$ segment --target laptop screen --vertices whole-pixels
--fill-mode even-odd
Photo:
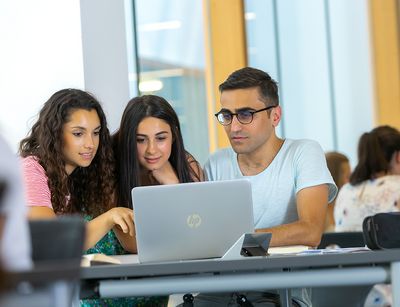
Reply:
[[[245,179],[225,181],[201,182],[138,187],[132,189],[132,196],[134,211],[134,218],[139,262],[173,261],[191,259],[214,258],[220,257],[240,238],[243,233],[254,232],[254,227],[251,188],[250,182]]]

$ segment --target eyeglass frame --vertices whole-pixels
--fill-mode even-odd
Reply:
[[[251,119],[249,122],[245,123],[244,123],[240,120],[238,116],[240,112],[240,111],[236,113],[229,112],[225,112],[231,116],[231,120],[227,123],[225,124],[221,122],[218,118],[220,114],[223,114],[222,110],[214,114],[220,124],[224,126],[227,126],[231,124],[233,120],[234,115],[240,124],[246,125],[252,123],[252,122],[254,118],[254,114],[259,112],[266,111],[267,111],[278,106],[279,105],[273,105],[257,110],[253,111],[249,110],[245,110],[245,112],[247,112],[251,114]]]

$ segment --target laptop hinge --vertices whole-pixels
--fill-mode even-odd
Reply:
[[[266,256],[269,254],[267,253],[272,234],[270,233],[245,233],[233,244],[221,258],[223,260],[227,260],[240,259],[241,257],[258,256]]]

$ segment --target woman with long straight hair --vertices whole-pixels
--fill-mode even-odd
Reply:
[[[164,98],[154,95],[147,95],[130,99],[123,113],[119,129],[113,137],[115,158],[116,158],[117,187],[116,191],[118,205],[132,208],[131,189],[138,186],[185,183],[203,180],[203,172],[198,162],[185,150],[178,117],[171,105]],[[166,306],[168,302],[168,297],[153,297],[148,299],[155,304],[151,306]]]
[[[172,184],[199,181],[204,179],[203,172],[199,164],[190,153],[185,150],[178,116],[172,107],[164,98],[153,95],[144,95],[130,100],[123,113],[119,129],[113,137],[117,169],[117,194],[118,204],[132,208],[131,189],[138,186],[151,185]]]

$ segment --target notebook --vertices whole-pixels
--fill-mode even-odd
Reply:
[[[222,257],[227,250],[245,233],[254,232],[251,186],[250,182],[245,179],[226,181],[202,182],[152,186],[136,187],[132,189],[132,195],[138,255],[139,262],[159,262]]]

